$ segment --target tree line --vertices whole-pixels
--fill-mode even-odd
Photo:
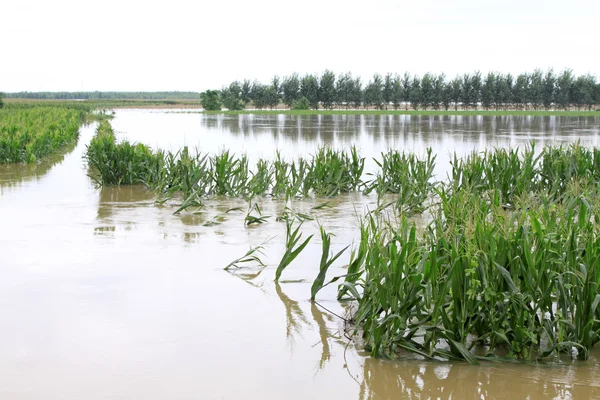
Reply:
[[[600,103],[600,86],[596,76],[589,74],[575,76],[570,68],[556,74],[552,69],[545,71],[537,69],[532,72],[516,75],[493,72],[483,75],[479,72],[467,73],[449,79],[443,74],[428,73],[422,76],[408,74],[376,74],[366,83],[350,73],[336,74],[328,69],[321,74],[308,74],[301,76],[296,73],[281,78],[277,75],[268,83],[246,80],[233,82],[219,90],[209,90],[201,94],[201,102],[208,110],[217,110],[224,107],[230,110],[240,110],[250,105],[258,109],[273,108],[282,103],[291,108],[301,109],[366,108],[383,110],[390,109],[427,109],[440,110],[477,109],[496,110],[513,109],[520,110],[563,109],[590,109]]]

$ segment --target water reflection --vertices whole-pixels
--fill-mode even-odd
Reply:
[[[40,162],[29,164],[17,163],[19,164],[0,164],[0,195],[4,194],[5,189],[19,187],[23,182],[36,181],[40,179],[44,176],[56,165],[62,163],[66,156],[74,150],[77,145],[77,140],[67,146],[59,152],[43,158]]]
[[[521,146],[533,141],[540,145],[580,141],[584,145],[598,145],[600,136],[600,118],[596,117],[526,116],[425,116],[403,115],[276,115],[236,115],[157,113],[127,110],[119,110],[113,122],[115,129],[131,140],[143,142],[152,146],[175,151],[186,145],[210,153],[217,153],[225,148],[237,154],[246,153],[252,162],[259,158],[273,159],[277,150],[286,158],[312,154],[316,147],[323,145],[339,148],[348,148],[355,145],[360,149],[361,155],[367,158],[366,172],[375,168],[371,158],[390,148],[395,148],[411,152],[422,153],[428,146],[438,155],[436,173],[440,177],[445,177],[450,158],[449,153],[465,154],[472,151],[494,146],[498,147]]]

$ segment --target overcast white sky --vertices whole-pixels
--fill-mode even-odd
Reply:
[[[123,0],[88,1],[82,0],[14,0],[0,4],[0,91],[108,91],[201,90],[220,87],[235,79],[258,79],[266,82],[275,74],[282,76],[295,72],[350,71],[367,79],[375,72],[445,73],[449,76],[475,70],[519,73],[537,68],[573,69],[576,74],[589,73],[600,76],[599,34],[600,0],[427,0],[409,1],[375,0],[364,1],[312,0],[289,2],[270,0],[189,1],[185,0],[155,1]]]

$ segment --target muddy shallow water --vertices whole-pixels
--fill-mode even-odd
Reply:
[[[210,199],[200,214],[172,215],[174,207],[155,207],[153,194],[140,187],[94,189],[81,157],[95,129],[85,126],[74,150],[36,167],[0,166],[0,296],[0,399],[285,399],[498,398],[600,398],[600,354],[596,349],[588,362],[541,365],[504,363],[473,366],[462,363],[433,363],[410,359],[391,361],[372,359],[344,336],[342,320],[308,301],[312,279],[317,275],[320,244],[316,238],[283,275],[280,285],[273,284],[274,270],[283,251],[285,225],[274,220],[285,206],[280,202],[262,198],[263,214],[274,216],[265,224],[243,228],[244,211],[225,212],[233,207],[248,207],[242,200]],[[120,136],[174,150],[186,143],[212,153],[226,147],[253,157],[270,157],[278,147],[285,155],[309,154],[320,143],[342,148],[355,143],[368,158],[391,146],[419,152],[429,145],[438,153],[438,176],[444,176],[448,151],[466,152],[487,147],[525,144],[532,140],[545,144],[580,140],[584,145],[598,145],[600,120],[592,118],[528,118],[329,116],[213,116],[142,110],[119,110],[113,123]],[[331,207],[312,212],[334,236],[334,251],[357,239],[357,213],[375,205],[375,199],[356,194],[332,199]],[[250,247],[266,241],[265,271],[255,268],[226,272],[222,268]],[[317,296],[321,305],[342,316],[347,310],[335,300],[334,288],[327,288]],[[310,200],[296,202],[296,208],[307,213],[322,201]],[[305,223],[305,235],[317,231],[316,222]],[[338,264],[329,275],[339,275],[344,271]]]

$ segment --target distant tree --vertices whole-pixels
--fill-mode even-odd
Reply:
[[[431,106],[436,110],[440,109],[440,104],[442,103],[445,91],[446,84],[445,79],[445,74],[441,74],[433,77],[432,87]]]
[[[523,73],[517,76],[512,92],[512,98],[514,103],[516,107],[521,109],[525,107],[529,101],[529,74]]]
[[[360,77],[355,78],[350,80],[349,95],[350,104],[355,108],[357,108],[361,106],[363,102],[363,94],[362,83]]]
[[[458,110],[459,105],[461,102],[463,97],[462,92],[462,79],[457,75],[449,84],[449,90],[451,101],[453,104],[455,110]]]
[[[271,82],[271,86],[272,86],[279,101],[282,95],[282,90],[281,83],[280,79],[278,75],[276,75],[272,78]]]
[[[403,94],[402,79],[399,75],[395,75],[393,79],[392,88],[392,101],[394,109],[397,110],[399,109],[401,104],[403,101]]]
[[[311,108],[318,109],[319,103],[319,83],[317,78],[314,75],[308,74],[302,78],[300,88],[300,94],[308,100],[311,106]]]
[[[251,96],[252,86],[249,80],[247,80],[247,79],[243,81],[241,89],[241,98],[244,103],[247,104],[252,100]]]
[[[470,104],[472,108],[477,108],[481,100],[482,78],[480,71],[476,71],[471,77],[471,100]]]
[[[2,108],[4,104],[3,103],[3,95],[0,91],[0,108]]]
[[[300,80],[297,73],[295,73],[290,76],[286,76],[283,80],[281,85],[282,89],[283,101],[290,109],[293,105],[300,97]]]
[[[408,105],[410,101],[410,94],[412,83],[412,81],[410,75],[406,71],[402,78],[401,82],[402,90],[402,98],[405,104],[405,110],[408,110]]]
[[[230,110],[243,110],[245,107],[244,101],[243,101],[241,96],[242,92],[242,88],[240,83],[237,81],[233,81],[229,86],[222,89],[221,92],[221,99],[224,107]]]
[[[383,81],[382,95],[384,108],[387,110],[390,103],[392,103],[393,99],[394,87],[394,83],[395,79],[393,77],[391,73],[387,73],[384,78]]]
[[[411,106],[414,110],[418,110],[423,103],[423,98],[421,88],[421,81],[418,76],[415,75],[412,80],[409,95],[409,99]]]
[[[373,107],[377,109],[383,109],[383,80],[380,74],[374,74],[373,78],[366,86],[364,90],[364,99],[365,105]]]
[[[577,77],[573,85],[572,94],[572,99],[571,103],[575,104],[579,110],[583,107],[587,107],[589,111],[595,103],[596,99],[595,97],[596,79],[594,76],[588,75],[584,75]]]
[[[325,109],[330,109],[333,105],[336,100],[336,90],[335,81],[336,77],[334,73],[326,69],[321,76],[319,82],[319,99]]]
[[[280,100],[279,94],[277,89],[275,85],[272,84],[272,85],[265,87],[263,93],[262,91],[263,99],[262,103],[267,107],[271,109],[272,109],[278,105]]]
[[[344,73],[339,76],[336,82],[335,88],[336,94],[336,103],[338,107],[345,105],[347,109],[350,103],[350,99],[352,90],[352,81],[353,79],[351,73]]]
[[[544,77],[543,73],[540,69],[536,69],[534,72],[530,74],[529,99],[528,99],[531,104],[536,111],[539,107],[540,109],[544,103]]]
[[[255,108],[260,109],[267,107],[265,95],[266,86],[257,81],[255,81],[252,85],[250,93],[250,97]]]
[[[473,102],[472,87],[471,88],[472,83],[471,74],[464,74],[461,78],[461,84],[460,91],[463,108],[467,109]]]
[[[546,109],[550,109],[555,102],[556,84],[556,77],[552,69],[549,69],[546,73],[544,77],[543,84],[543,104]]]
[[[441,96],[441,103],[445,110],[447,111],[453,101],[453,87],[452,82],[445,82],[444,80],[444,84]]]
[[[421,95],[423,107],[426,108],[433,105],[433,78],[430,73],[426,73],[422,78],[420,88],[421,86]]]
[[[481,92],[481,100],[483,108],[487,110],[488,109],[495,105],[496,101],[496,93],[497,95],[496,85],[497,81],[495,73],[489,72],[485,78]]]
[[[560,107],[566,110],[569,107],[572,95],[571,94],[572,88],[574,83],[574,79],[572,74],[572,70],[568,69],[563,71],[557,79],[556,86],[556,101],[559,106]]]
[[[203,108],[207,111],[216,111],[221,110],[221,101],[219,91],[215,90],[207,90],[200,94],[200,101]]]

